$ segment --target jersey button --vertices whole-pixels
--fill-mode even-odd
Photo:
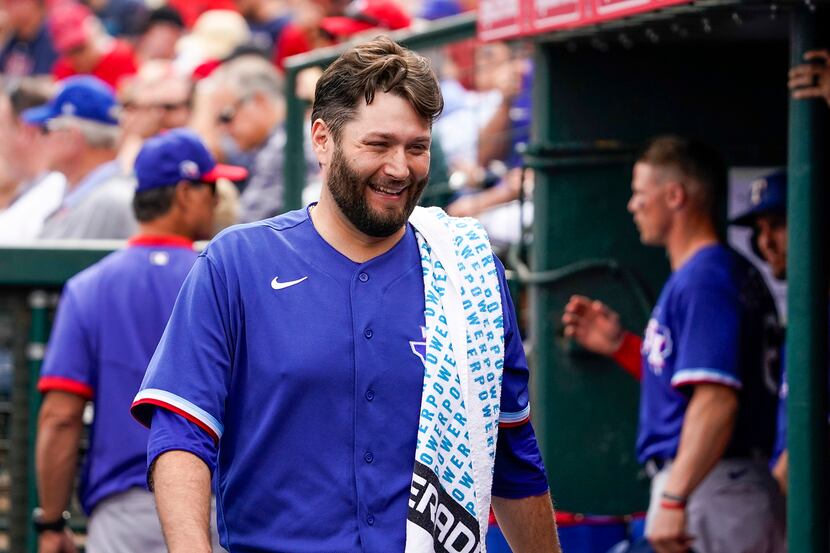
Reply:
[[[366,520],[367,524],[372,525],[374,524],[375,520],[374,516],[372,514],[368,514],[366,518]]]
[[[374,456],[372,452],[366,452],[364,455],[364,459],[366,463],[372,463],[374,459]]]
[[[371,339],[373,336],[373,330],[371,329],[367,329],[364,331],[364,335],[366,339]]]
[[[367,273],[363,272],[360,272],[358,276],[359,280],[364,283],[368,281],[369,280],[369,276]]]
[[[375,397],[375,392],[371,389],[366,391],[365,396],[366,400],[372,402]]]

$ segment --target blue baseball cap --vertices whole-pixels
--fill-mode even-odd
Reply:
[[[67,78],[63,83],[57,95],[44,105],[25,110],[21,114],[23,120],[32,125],[42,125],[52,119],[62,116],[72,116],[82,119],[109,125],[118,125],[118,105],[113,89],[107,84],[94,76],[84,75]]]
[[[213,182],[222,177],[236,182],[248,177],[248,172],[244,167],[218,164],[196,133],[187,128],[178,128],[163,133],[147,140],[139,152],[134,165],[137,181],[136,192],[163,187],[174,186],[183,180],[193,182]]]
[[[779,170],[753,181],[751,187],[750,202],[751,206],[748,210],[732,219],[729,224],[740,226],[752,226],[757,216],[764,214],[774,213],[785,214],[787,203],[787,175],[785,170]]]

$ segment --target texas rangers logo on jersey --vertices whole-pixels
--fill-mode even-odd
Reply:
[[[671,355],[673,351],[673,344],[670,330],[665,326],[660,324],[655,318],[649,320],[646,330],[641,352],[646,358],[649,367],[655,374],[659,376],[666,365],[666,361]]]
[[[426,361],[425,357],[426,355],[426,327],[420,326],[422,337],[421,341],[417,341],[413,340],[409,342],[412,351],[424,364]]]

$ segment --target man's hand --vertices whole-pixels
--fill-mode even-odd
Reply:
[[[809,62],[792,68],[789,73],[788,87],[792,92],[792,97],[796,99],[817,98],[823,98],[830,106],[830,50],[814,50],[804,53],[804,60]]]
[[[38,539],[38,553],[76,553],[77,549],[74,542],[73,533],[67,528],[60,532],[48,531],[42,533]]]
[[[781,491],[785,497],[788,493],[788,450],[785,449],[780,455],[773,468],[772,471],[773,476],[777,482]]]
[[[647,537],[656,553],[686,553],[690,548],[694,538],[686,533],[686,514],[684,509],[670,509],[661,507],[657,512]]]
[[[611,356],[618,350],[623,340],[623,329],[619,321],[619,315],[600,301],[574,294],[566,306],[562,319],[565,326],[565,335],[575,340],[583,347],[595,353]]]

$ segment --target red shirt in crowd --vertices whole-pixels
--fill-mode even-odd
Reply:
[[[97,77],[116,89],[122,78],[137,73],[137,64],[133,48],[127,43],[120,40],[113,40],[112,49],[100,59],[98,63],[89,74]],[[53,75],[57,81],[79,74],[76,70],[72,68],[67,57],[63,56],[58,59],[53,68]]]

